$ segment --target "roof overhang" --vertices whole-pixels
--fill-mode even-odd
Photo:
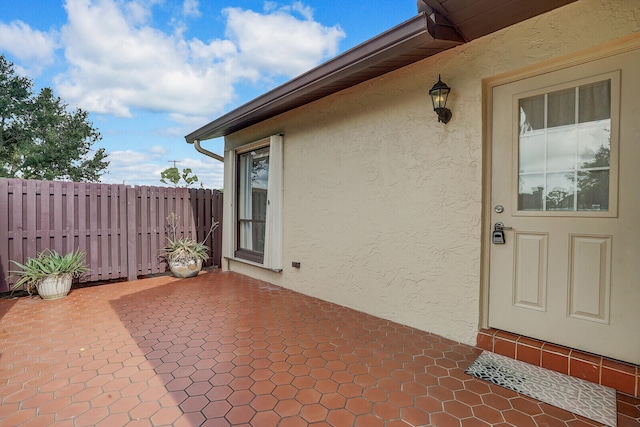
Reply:
[[[188,143],[224,136],[345,89],[437,54],[443,51],[570,3],[577,0],[418,0],[423,3],[420,14],[376,37],[357,46],[222,116],[186,136]]]
[[[197,140],[204,140],[224,136],[293,109],[400,68],[461,44],[465,41],[447,20],[436,14],[435,20],[422,13],[415,17],[368,41],[355,47],[228,113],[186,136],[187,142],[192,143]]]
[[[453,24],[461,35],[468,41],[476,39],[517,23],[542,14],[559,7],[572,3],[577,0],[419,0],[427,5],[432,11],[442,14]]]

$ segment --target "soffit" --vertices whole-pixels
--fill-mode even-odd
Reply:
[[[418,0],[427,4],[430,8],[446,17],[467,41],[473,40],[525,20],[531,18],[576,1],[577,0]]]

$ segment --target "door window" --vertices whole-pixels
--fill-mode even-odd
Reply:
[[[518,150],[518,211],[609,212],[611,161],[611,80],[609,79],[522,98],[518,100],[519,115]]]

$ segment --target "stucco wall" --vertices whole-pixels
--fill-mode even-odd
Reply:
[[[284,132],[284,272],[276,273],[231,261],[228,268],[295,290],[472,345],[479,325],[480,299],[482,188],[482,79],[600,44],[640,30],[640,1],[583,0],[475,41],[280,116],[227,137],[227,150],[278,132]],[[453,89],[448,104],[454,116],[448,125],[438,123],[427,92],[439,75]],[[301,269],[291,268],[291,261],[300,261]]]

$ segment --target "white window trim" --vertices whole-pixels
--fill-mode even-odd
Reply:
[[[223,256],[228,259],[279,272],[282,270],[283,194],[283,144],[284,140],[282,135],[274,135],[269,138],[247,144],[234,150],[230,150],[225,153],[225,183],[231,183],[231,202],[225,204],[226,208],[224,214],[231,221],[225,221],[226,226],[223,252]],[[235,257],[237,237],[237,223],[238,217],[236,207],[236,202],[238,185],[237,178],[237,163],[239,155],[267,145],[270,147],[269,162],[269,175],[267,192],[268,198],[266,220],[264,257],[262,264],[241,258]]]

